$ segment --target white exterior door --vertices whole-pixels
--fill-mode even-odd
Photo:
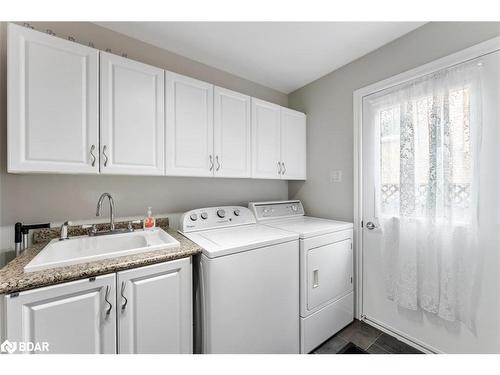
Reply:
[[[164,131],[165,127],[164,112],[164,70],[105,52],[101,52],[101,173],[110,174],[145,175],[164,175],[165,146]]]
[[[141,354],[150,353],[192,353],[193,349],[192,338],[192,284],[191,257],[178,260],[120,272],[118,274],[118,286],[117,301],[119,353],[137,353]]]
[[[99,172],[98,147],[98,113],[99,109],[98,96],[98,50],[9,23],[8,28],[8,112],[8,172],[65,173],[95,174]]]
[[[434,66],[427,77],[421,69],[415,77],[406,77],[404,83],[362,97],[362,214],[360,267],[362,271],[360,312],[367,319],[433,351],[448,353],[500,353],[500,327],[498,318],[500,314],[499,233],[499,188],[500,94],[500,43],[496,45],[497,51],[473,60],[470,52],[466,52],[467,62],[455,61],[455,65],[437,71]],[[470,246],[468,236],[476,231],[469,224],[477,220],[477,244]],[[469,310],[474,312],[472,320],[465,323],[459,322]],[[443,77],[448,81],[435,80],[434,77]],[[450,78],[460,77],[459,84]],[[413,107],[415,112],[413,116],[408,114]],[[451,65],[451,56],[446,59]],[[446,105],[440,104],[443,97]]]
[[[97,354],[102,353],[111,354],[116,353],[115,274],[88,279],[21,292],[17,296],[13,294],[4,296],[6,319],[6,338],[10,341],[21,342],[48,343],[48,353]]]
[[[282,173],[282,178],[287,180],[298,179],[306,179],[306,114],[286,108],[281,108],[281,151]]]
[[[281,107],[275,104],[252,98],[252,177],[257,178],[281,179],[281,155],[280,150],[281,144],[280,119]]]
[[[251,177],[251,110],[250,97],[233,91],[218,87],[214,87],[214,158],[215,164],[214,168],[215,176],[220,177]]]
[[[213,85],[208,83],[170,72],[166,72],[166,109],[167,117],[166,130],[166,175],[192,176],[212,176],[214,172],[213,135]]]

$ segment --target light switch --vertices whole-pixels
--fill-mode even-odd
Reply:
[[[330,172],[330,179],[331,183],[338,183],[342,182],[342,170],[334,170]]]

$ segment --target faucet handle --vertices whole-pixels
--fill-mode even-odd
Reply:
[[[68,232],[68,226],[72,224],[71,223],[70,221],[65,221],[61,226],[60,237],[60,241],[69,239]]]
[[[86,224],[81,226],[82,229],[89,229],[89,233],[87,233],[91,236],[95,235],[97,232],[97,228],[96,224]]]
[[[141,220],[132,220],[134,221],[129,221],[128,224],[127,229],[128,227],[128,231],[134,231],[133,224],[140,224],[141,222]]]

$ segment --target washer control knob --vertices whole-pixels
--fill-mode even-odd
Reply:
[[[217,216],[220,218],[224,218],[226,214],[225,210],[221,209],[217,210]]]
[[[200,215],[203,220],[206,220],[208,218],[208,214],[206,212],[202,212],[201,215]]]
[[[292,210],[292,211],[297,212],[298,210],[298,205],[296,204],[294,204],[291,206]]]
[[[194,213],[190,215],[190,219],[193,221],[195,221],[199,218],[198,217],[196,213]]]
[[[263,211],[263,216],[270,216],[272,213],[272,209],[270,208],[264,208]]]
[[[239,209],[235,209],[234,212],[234,214],[235,216],[239,216],[240,214],[240,210]]]

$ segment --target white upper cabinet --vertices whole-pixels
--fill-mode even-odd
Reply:
[[[302,113],[267,102],[252,98],[252,177],[257,178],[285,179],[289,180],[298,179],[306,179],[306,115]]]
[[[306,114],[285,108],[281,108],[281,167],[282,171],[281,174],[282,179],[292,180],[293,179],[306,179]]]
[[[159,175],[238,178],[306,179],[306,116],[302,113],[198,80],[95,49],[70,41],[13,24],[8,24],[8,154],[8,173],[120,174],[125,175]]]
[[[192,282],[191,261],[190,257],[169,262],[118,272],[118,311],[118,331],[119,343],[118,352],[122,354],[171,354],[192,353],[193,349],[192,334]]]
[[[281,138],[280,123],[281,107],[275,104],[252,98],[252,177],[259,178],[281,179],[281,169],[280,148]]]
[[[116,353],[116,319],[115,274],[111,274],[37,289],[4,296],[6,320],[6,339],[16,342],[33,342],[41,344],[45,342],[49,344],[48,353],[67,354],[109,354]]]
[[[99,54],[98,50],[46,34],[13,24],[8,24],[8,79],[8,172],[67,173],[99,173],[98,146],[98,113],[99,109],[98,96],[98,66]]]
[[[249,96],[215,86],[214,91],[214,175],[218,177],[251,177],[251,99]]]
[[[213,85],[191,78],[170,72],[166,72],[166,163],[166,175],[193,176],[213,176],[215,163],[213,152]]]
[[[101,51],[100,63],[101,71],[101,145],[100,149],[101,173],[110,174],[145,175],[164,175],[165,150],[164,89],[164,70],[122,57]]]

